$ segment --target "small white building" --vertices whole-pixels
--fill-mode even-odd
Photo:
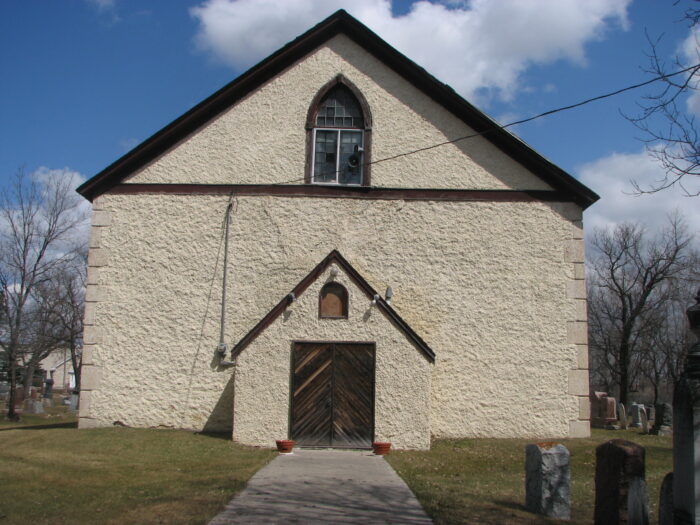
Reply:
[[[244,73],[78,188],[93,203],[80,410],[80,428],[123,424],[227,431],[241,443],[268,446],[288,436],[302,445],[368,446],[372,440],[392,442],[395,448],[429,448],[432,437],[577,437],[589,435],[588,364],[582,213],[598,196],[505,130],[345,12],[339,11]],[[220,330],[235,366],[218,366]],[[219,315],[225,290],[224,319]]]
[[[54,380],[53,389],[54,391],[58,390],[66,392],[72,391],[76,386],[75,374],[73,368],[70,351],[64,348],[56,350],[49,355],[38,364],[43,372],[44,380],[51,378]]]

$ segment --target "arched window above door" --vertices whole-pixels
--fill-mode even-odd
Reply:
[[[335,282],[329,282],[322,287],[319,296],[319,317],[323,318],[344,319],[348,319],[348,293],[344,286]]]
[[[356,186],[369,185],[370,170],[368,165],[371,149],[371,115],[366,101],[357,88],[342,75],[339,75],[318,92],[311,105],[307,118],[307,183]]]

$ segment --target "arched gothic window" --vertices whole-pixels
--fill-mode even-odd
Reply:
[[[309,155],[307,162],[307,182],[318,184],[361,185],[369,185],[369,168],[366,164],[369,158],[371,139],[371,117],[364,96],[346,79],[341,74],[319,91],[311,106],[307,120]]]
[[[319,318],[335,318],[348,319],[348,293],[344,286],[335,282],[329,282],[323,286],[319,295]]]

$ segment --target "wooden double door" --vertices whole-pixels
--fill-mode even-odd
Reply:
[[[374,430],[374,389],[375,345],[366,343],[303,343],[294,343],[293,358],[291,437],[299,446],[310,446],[348,448],[371,448]]]

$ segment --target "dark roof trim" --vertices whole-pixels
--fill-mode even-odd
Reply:
[[[403,332],[406,336],[431,362],[435,362],[435,354],[425,342],[375,290],[371,286],[337,250],[333,250],[276,305],[234,346],[231,352],[233,357],[237,356],[266,328],[275,321],[291,302],[290,294],[299,297],[321,274],[330,264],[335,263],[340,266],[356,285],[364,292],[368,299],[372,300],[377,297],[376,305],[389,319],[395,326]]]
[[[345,198],[375,200],[400,200],[519,202],[543,201],[554,202],[568,202],[566,195],[561,192],[546,190],[471,190],[449,189],[389,188],[356,186],[304,185],[218,185],[196,184],[119,184],[110,191],[115,194],[203,194],[249,196],[314,197],[329,198]]]
[[[346,35],[430,97],[460,118],[478,133],[485,133],[484,137],[513,158],[585,209],[599,199],[598,195],[560,168],[543,157],[518,138],[501,128],[496,123],[457,94],[453,89],[437,80],[425,70],[397,51],[378,36],[342,9],[323,21],[235,79],[80,186],[78,192],[91,201],[158,156],[267,81],[339,33]]]

